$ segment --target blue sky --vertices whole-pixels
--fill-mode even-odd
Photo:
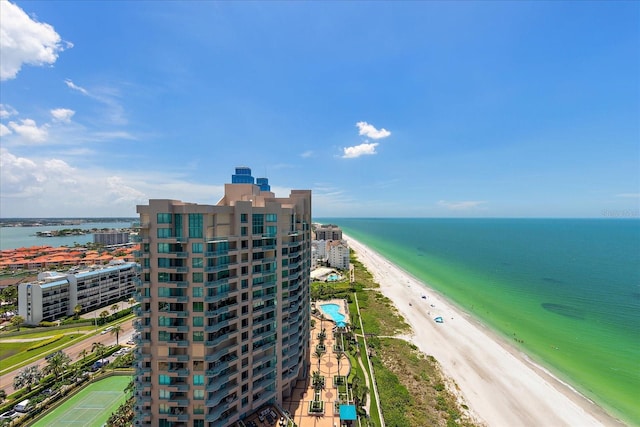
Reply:
[[[421,217],[640,217],[640,2],[328,2],[0,1],[0,124],[0,217],[101,216],[135,216],[135,206],[155,197],[216,204],[236,165],[250,166],[255,176],[267,176],[277,196],[287,197],[290,189],[313,189],[314,217],[368,216]]]

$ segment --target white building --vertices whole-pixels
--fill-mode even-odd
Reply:
[[[343,270],[347,270],[349,268],[350,252],[349,247],[345,240],[333,240],[326,243],[327,258],[329,266]]]
[[[37,282],[23,283],[18,286],[18,313],[24,317],[26,324],[36,325],[43,321],[54,321],[63,317],[73,315],[75,306],[79,304],[84,312],[107,306],[130,297],[135,290],[135,279],[139,276],[137,263],[115,261],[106,266],[93,268],[73,273],[44,272],[39,274]]]

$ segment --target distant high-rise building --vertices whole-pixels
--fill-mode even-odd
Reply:
[[[130,233],[122,231],[109,231],[107,232],[98,232],[93,234],[93,239],[94,243],[99,244],[106,246],[117,245],[121,245],[129,243],[130,239]]]
[[[342,240],[342,230],[336,225],[330,224],[325,225],[319,225],[315,230],[315,240]]]
[[[279,404],[292,393],[295,383],[308,372],[310,328],[309,286],[311,242],[311,190],[292,190],[288,198],[277,198],[272,192],[263,190],[266,180],[255,185],[249,168],[237,168],[230,184],[225,184],[225,196],[215,205],[201,205],[172,200],[150,200],[148,205],[137,206],[141,221],[139,259],[142,270],[138,291],[140,310],[136,325],[139,334],[137,354],[135,425],[224,427],[232,425],[264,404],[271,403]]]

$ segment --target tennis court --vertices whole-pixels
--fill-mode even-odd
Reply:
[[[34,424],[33,427],[65,426],[102,427],[113,412],[125,401],[127,396],[124,390],[131,380],[131,376],[111,376],[89,385]]]

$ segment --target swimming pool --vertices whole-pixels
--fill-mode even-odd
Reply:
[[[343,314],[339,313],[339,308],[340,308],[338,304],[329,303],[320,305],[320,309],[328,316],[335,321],[338,327],[346,327],[345,318],[346,318]]]
[[[327,277],[327,281],[331,282],[336,281],[337,281],[341,278],[340,277],[338,274],[332,273]]]

